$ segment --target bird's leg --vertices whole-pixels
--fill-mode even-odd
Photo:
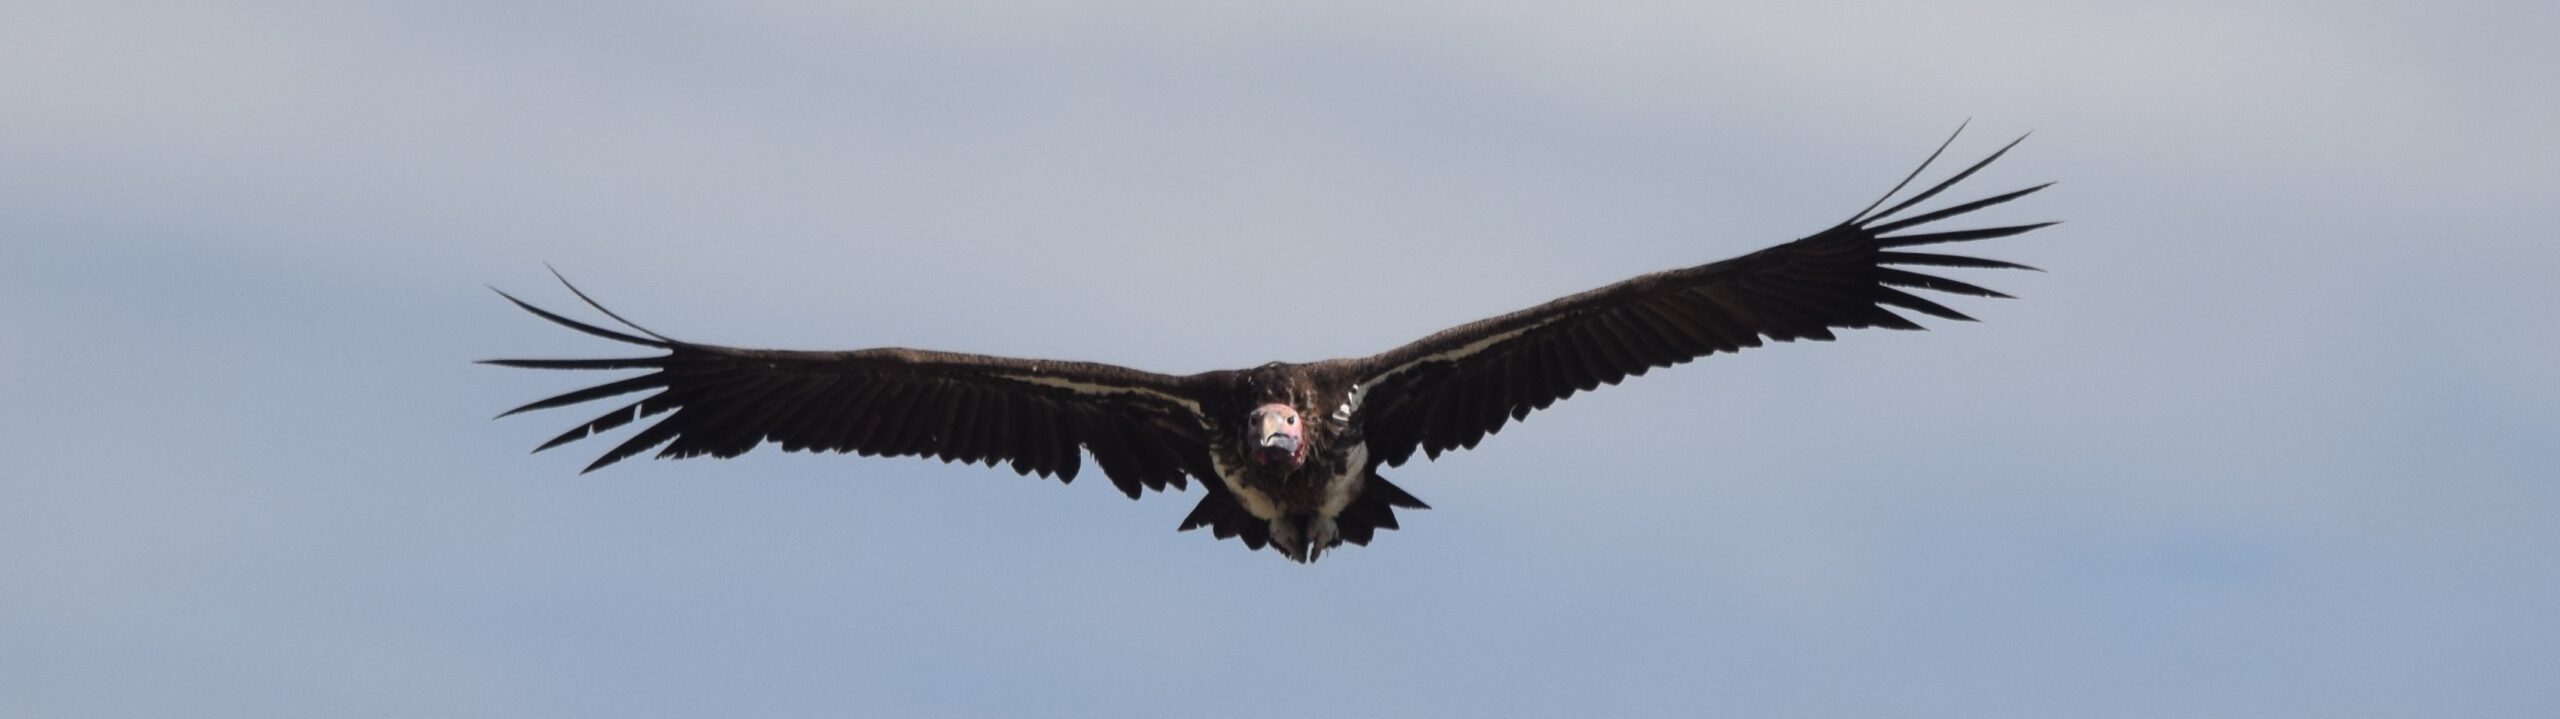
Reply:
[[[1336,520],[1332,516],[1315,515],[1308,520],[1309,547],[1307,561],[1311,563],[1317,559],[1327,550],[1340,544],[1341,540]]]
[[[1301,531],[1298,523],[1292,517],[1284,515],[1267,520],[1272,545],[1291,560],[1302,563],[1310,561],[1309,555],[1304,535]]]

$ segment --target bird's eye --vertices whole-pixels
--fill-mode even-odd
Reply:
[[[1290,416],[1285,418],[1285,423],[1291,425],[1295,425],[1298,421],[1295,416]]]

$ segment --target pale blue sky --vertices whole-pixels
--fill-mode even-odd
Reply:
[[[1488,6],[1482,3],[768,3],[21,3],[0,12],[0,428],[0,714],[11,716],[1308,716],[2553,716],[2560,710],[2560,375],[2560,247],[2550,195],[2560,183],[2558,11],[2547,3],[1940,3]],[[734,461],[632,462],[579,477],[597,447],[524,454],[583,414],[490,415],[592,378],[470,365],[475,358],[621,352],[508,308],[484,283],[565,309],[543,261],[651,328],[694,341],[812,349],[894,345],[1107,361],[1173,372],[1371,353],[1450,325],[1644,272],[1716,259],[1811,232],[1863,206],[1966,117],[1958,159],[2034,131],[1971,195],[2057,179],[2061,185],[1984,220],[2069,222],[1972,250],[2050,271],[1964,275],[2021,299],[1954,303],[1986,321],[1718,356],[1570,400],[1468,451],[1388,473],[1438,508],[1311,568],[1174,528],[1195,497],[1124,498],[1097,480],[1064,487],[985,468],[762,451]],[[1302,315],[1239,321],[1226,297],[1287,297]]]

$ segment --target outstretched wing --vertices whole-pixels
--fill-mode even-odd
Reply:
[[[1958,321],[1972,318],[1904,290],[1910,288],[1989,297],[2007,295],[1959,281],[1904,269],[1898,266],[2033,269],[2001,261],[1902,250],[1911,246],[2011,236],[2054,223],[2047,222],[1968,230],[1904,232],[2040,191],[2049,183],[1906,217],[1896,215],[1942,192],[2005,154],[2017,140],[1957,174],[1882,211],[1875,211],[1918,176],[1948,146],[1944,143],[1894,189],[1847,222],[1802,239],[1720,262],[1650,274],[1512,313],[1456,327],[1358,362],[1364,379],[1356,395],[1372,456],[1394,466],[1407,461],[1417,447],[1434,459],[1441,451],[1473,446],[1505,424],[1569,396],[1648,371],[1773,340],[1834,339],[1832,329],[1874,327],[1912,330],[1924,328],[1894,311],[1900,309]]]
[[[538,452],[604,432],[642,418],[665,415],[602,455],[585,470],[591,471],[660,446],[657,457],[733,457],[769,441],[788,451],[856,452],[863,455],[924,456],[967,463],[1008,464],[1017,472],[1074,480],[1080,468],[1080,450],[1088,450],[1117,487],[1134,499],[1145,489],[1184,488],[1186,476],[1210,477],[1199,408],[1181,378],[1096,363],[1044,361],[894,348],[825,352],[743,349],[676,341],[629,323],[570,286],[582,301],[640,334],[636,335],[572,320],[499,292],[511,302],[545,319],[592,335],[665,351],[655,356],[606,359],[494,359],[483,363],[538,369],[645,370],[642,374],[539,400],[508,411],[502,416],[644,392],[651,394],[561,434],[536,448]]]

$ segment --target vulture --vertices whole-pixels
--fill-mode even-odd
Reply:
[[[1131,499],[1198,481],[1206,492],[1179,525],[1307,563],[1345,542],[1366,546],[1379,530],[1399,528],[1396,510],[1428,508],[1379,470],[1477,444],[1506,425],[1568,397],[1656,369],[1777,341],[1832,340],[1836,329],[1923,329],[1905,311],[1953,321],[1973,319],[1914,290],[2003,298],[2003,293],[1911,268],[2033,269],[2022,264],[1910,248],[2018,235],[2054,222],[1945,230],[1933,224],[2038,192],[2051,182],[1925,211],[1912,210],[2005,155],[2023,136],[1942,181],[1894,202],[1955,141],[1953,134],[1890,190],[1847,220],[1803,238],[1721,261],[1647,274],[1507,314],[1459,325],[1372,356],[1173,375],[1091,362],[1026,359],[890,347],[843,351],[752,349],[688,342],[651,332],[611,312],[561,277],[570,292],[619,328],[574,320],[498,291],[506,300],[543,319],[597,337],[647,348],[647,356],[594,359],[492,359],[485,364],[553,370],[633,370],[641,373],[535,401],[498,416],[646,393],[537,446],[538,452],[657,417],[586,466],[589,472],[656,448],[658,458],[733,457],[770,442],[785,451],[838,452],[982,463],[1070,483],[1087,469],[1084,457]]]

